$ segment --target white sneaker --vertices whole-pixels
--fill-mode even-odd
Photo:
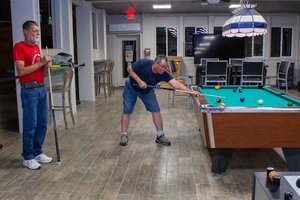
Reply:
[[[36,170],[41,168],[41,165],[34,159],[30,159],[32,160],[23,160],[23,165],[32,170]]]
[[[50,157],[44,154],[41,154],[39,155],[34,158],[37,162],[42,163],[51,163],[53,159]]]

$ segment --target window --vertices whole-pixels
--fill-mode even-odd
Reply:
[[[271,32],[271,57],[272,57],[291,56],[292,52],[292,28],[286,28],[276,27],[272,27]]]
[[[206,34],[207,32],[207,31],[206,27],[185,27],[185,56],[188,57],[192,57],[194,56],[193,52],[193,36],[195,33]]]
[[[157,27],[156,30],[156,49],[157,55],[160,54],[162,54],[168,56],[177,56],[177,44],[178,32],[178,28],[176,27]]]
[[[168,32],[168,56],[177,56],[177,38],[178,32],[177,27],[173,27],[171,28],[167,28]]]
[[[40,20],[41,28],[40,26],[41,36],[41,40],[42,48],[47,48],[45,47],[52,48],[53,48],[53,41],[52,26],[51,7],[51,0],[40,0]]]
[[[245,56],[248,57],[252,57],[252,37],[245,37]]]
[[[253,37],[253,56],[263,56],[263,36],[261,35],[259,36]]]
[[[185,56],[188,57],[193,57],[193,35],[195,32],[195,27],[185,27]]]
[[[261,34],[260,36],[250,37],[245,37],[245,48],[246,53],[245,54],[246,57],[263,56],[263,37]]]
[[[283,33],[282,36],[282,56],[291,56],[292,44],[292,29],[290,28],[283,28],[282,33]]]
[[[156,49],[157,55],[160,54],[166,55],[166,27],[157,27],[156,30]]]
[[[92,21],[93,27],[92,25],[93,37],[93,49],[97,49],[97,29],[96,31],[97,25],[96,14],[94,13],[92,13]]]

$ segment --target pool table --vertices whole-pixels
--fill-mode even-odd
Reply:
[[[275,89],[265,86],[237,86],[231,85],[222,87],[216,90],[215,86],[193,86],[192,89],[204,94],[220,96],[221,102],[225,104],[224,108],[217,102],[217,98],[212,96],[206,96],[194,97],[194,108],[196,117],[204,142],[205,146],[214,150],[212,171],[217,172],[222,172],[226,170],[229,161],[232,153],[232,149],[237,148],[273,148],[280,147],[282,148],[290,170],[300,170],[300,140],[300,99],[287,94]],[[223,167],[215,166],[223,162]],[[257,103],[259,100],[263,100],[262,104]],[[242,87],[241,93],[237,88]],[[245,98],[242,103],[241,98]],[[292,158],[288,157],[292,154]]]

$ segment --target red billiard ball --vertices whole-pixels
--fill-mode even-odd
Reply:
[[[216,102],[217,100],[217,103],[220,103],[221,102],[221,98],[217,98]]]
[[[244,102],[245,99],[242,97],[240,99],[241,102]]]

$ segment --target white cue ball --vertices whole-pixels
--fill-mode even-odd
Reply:
[[[259,105],[263,104],[263,100],[261,99],[259,99],[258,102],[258,104],[261,104]]]

